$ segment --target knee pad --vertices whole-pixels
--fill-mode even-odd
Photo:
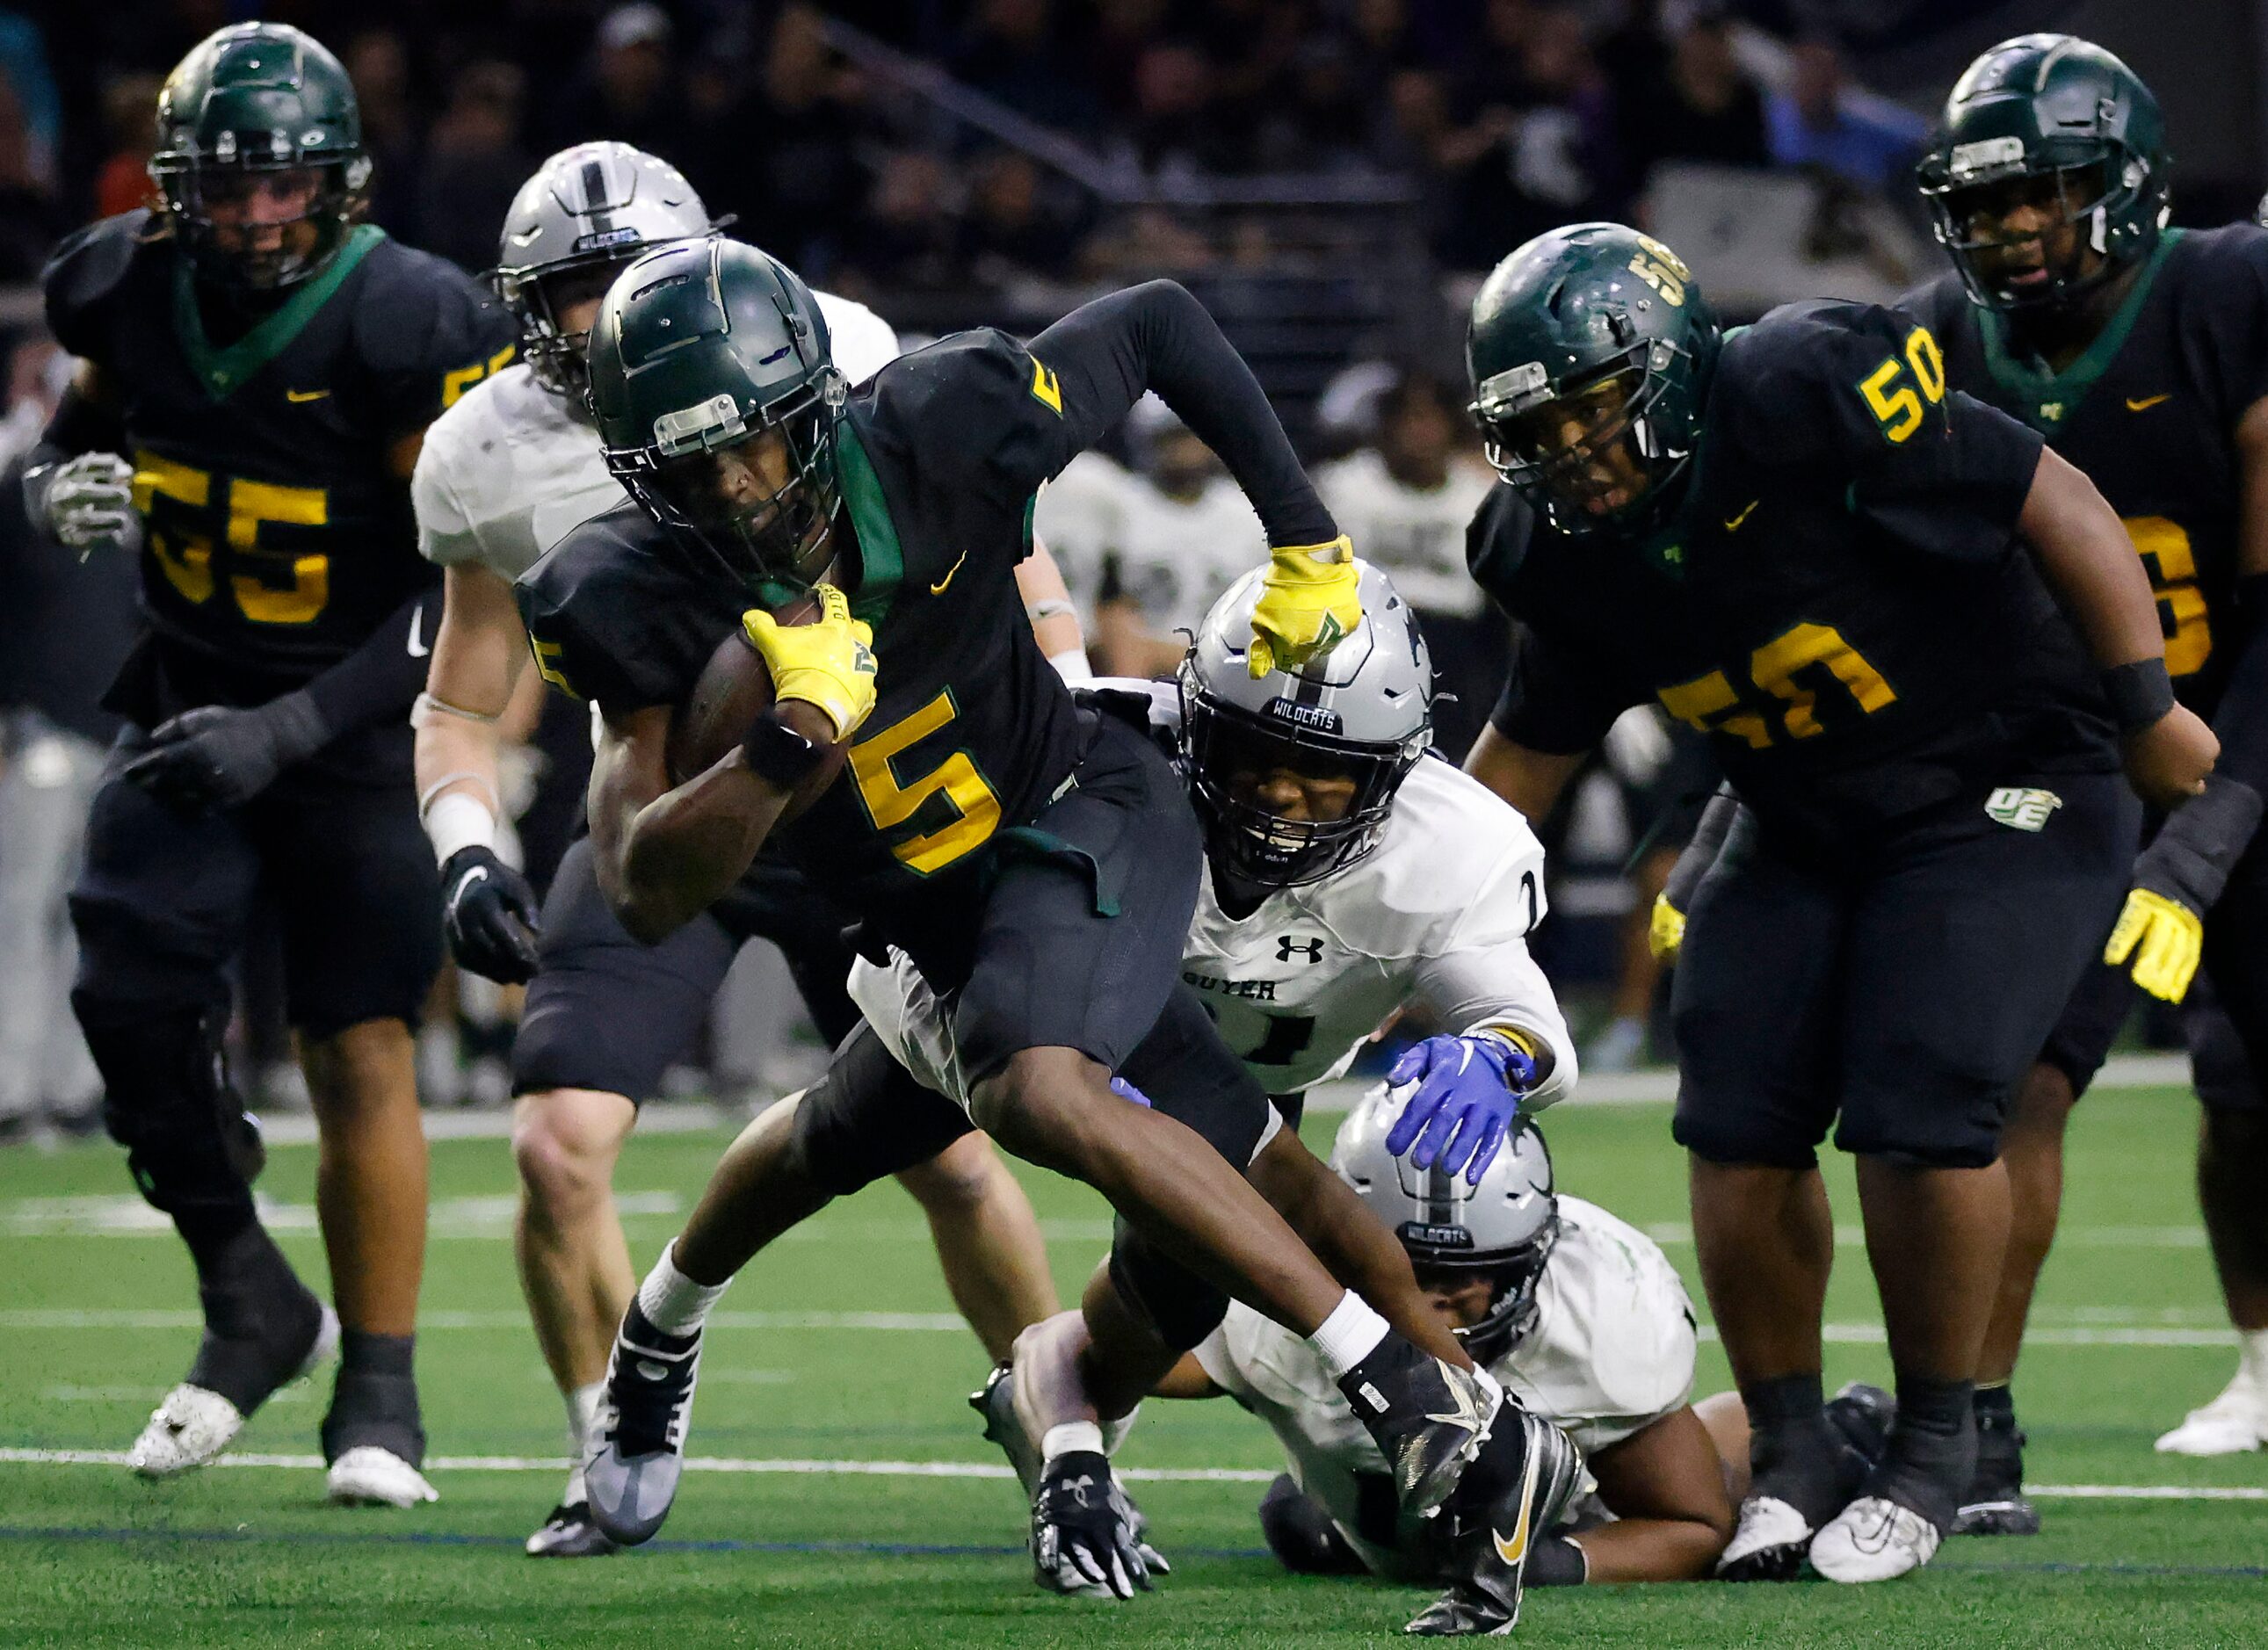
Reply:
[[[792,1142],[800,1167],[814,1185],[835,1197],[847,1196],[882,1178],[928,1161],[975,1127],[962,1111],[945,1097],[922,1086],[896,1062],[879,1036],[862,1021],[844,1041],[823,1078],[798,1099]]]
[[[252,1219],[249,1185],[265,1165],[261,1133],[227,1078],[221,1042],[226,1011],[212,1006],[151,1011],[103,1005],[75,993],[74,1003],[89,1050],[105,1081],[104,1118],[107,1131],[128,1151],[129,1172],[150,1204],[177,1218]]]
[[[1264,1542],[1287,1571],[1294,1574],[1341,1575],[1362,1573],[1366,1566],[1323,1509],[1307,1497],[1289,1474],[1281,1474],[1270,1484],[1257,1508]]]
[[[1160,1250],[1122,1219],[1118,1219],[1108,1264],[1111,1281],[1123,1301],[1143,1319],[1163,1344],[1177,1353],[1189,1351],[1204,1342],[1226,1316],[1229,1296]]]

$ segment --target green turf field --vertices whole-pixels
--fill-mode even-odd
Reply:
[[[984,1373],[982,1352],[954,1320],[916,1206],[892,1186],[836,1206],[761,1259],[725,1300],[705,1359],[693,1450],[735,1470],[690,1475],[664,1539],[640,1553],[575,1564],[531,1562],[518,1546],[556,1496],[558,1472],[512,1467],[561,1453],[561,1412],[522,1316],[509,1253],[512,1170],[501,1140],[435,1146],[435,1218],[420,1365],[441,1503],[413,1513],[330,1510],[312,1465],[233,1465],[154,1487],[114,1465],[40,1458],[42,1452],[122,1452],[195,1345],[190,1270],[169,1231],[143,1219],[111,1148],[0,1155],[0,1646],[688,1646],[1299,1645],[1386,1641],[1425,1598],[1404,1588],[1283,1578],[1258,1547],[1256,1481],[1190,1476],[1190,1470],[1274,1470],[1271,1440],[1228,1404],[1151,1405],[1121,1464],[1182,1475],[1135,1484],[1176,1571],[1154,1594],[1116,1608],[1041,1596],[1028,1585],[1014,1487],[991,1476],[921,1474],[902,1462],[996,1467],[962,1399]],[[2036,1483],[2089,1492],[2045,1500],[2048,1533],[2027,1541],[1955,1540],[1924,1576],[1881,1588],[1675,1587],[1532,1595],[1520,1634],[1535,1644],[1799,1646],[2268,1646],[2268,1458],[2192,1462],[2154,1455],[2152,1438],[2220,1388],[2233,1363],[2189,1189],[2193,1103],[2171,1093],[2102,1095],[2078,1114],[2064,1240],[2047,1276],[2018,1393]],[[1682,1168],[1660,1105],[1558,1112],[1550,1126],[1562,1183],[1654,1230],[1690,1277]],[[642,1138],[619,1175],[641,1268],[675,1227],[724,1136]],[[1829,1381],[1888,1374],[1861,1249],[1847,1234],[1830,1305]],[[1083,1188],[1030,1176],[1064,1285],[1082,1278],[1106,1242],[1104,1210]],[[323,1265],[312,1220],[313,1151],[279,1147],[263,1184],[284,1243],[313,1279]],[[260,1413],[238,1444],[245,1454],[312,1458],[324,1390],[300,1386]],[[2109,1496],[2110,1486],[2236,1490],[2235,1499]],[[1722,1357],[1705,1346],[1700,1391],[1725,1383]],[[1837,1175],[1838,1212],[1856,1219],[1846,1175]]]

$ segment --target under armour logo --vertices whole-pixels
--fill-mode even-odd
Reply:
[[[1325,941],[1320,938],[1302,940],[1291,936],[1283,936],[1278,939],[1278,961],[1290,961],[1296,953],[1304,953],[1307,961],[1312,964],[1320,962]]]

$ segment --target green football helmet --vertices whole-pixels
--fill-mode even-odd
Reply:
[[[363,148],[357,99],[345,69],[328,49],[295,26],[249,22],[222,28],[194,48],[166,79],[157,108],[158,144],[148,169],[180,243],[202,279],[224,286],[262,292],[290,288],[323,267],[360,210],[371,166]],[[216,241],[214,209],[242,198],[267,175],[302,170],[313,171],[316,184],[298,220],[313,220],[318,229],[311,248],[287,232],[276,250],[225,249]]]
[[[2003,310],[2062,305],[2153,252],[2169,215],[2169,159],[2164,150],[2164,122],[2155,98],[2138,76],[2110,52],[2073,36],[2043,33],[2015,37],[1984,52],[1963,73],[1946,102],[1940,132],[1917,168],[1919,187],[1973,302]],[[2051,180],[2065,222],[2081,227],[2064,266],[1996,282],[1979,264],[1979,254],[1997,253],[2006,243],[1976,232],[1990,193],[2018,179]]]
[[[1474,397],[1468,409],[1479,427],[1491,466],[1557,528],[1566,533],[1643,528],[1668,505],[1698,443],[1707,386],[1721,341],[1719,324],[1684,263],[1664,244],[1624,225],[1589,223],[1559,228],[1529,241],[1497,265],[1474,300],[1467,339],[1467,363]],[[1640,478],[1635,488],[1616,488],[1598,478],[1616,445],[1624,445]],[[1581,424],[1580,440],[1557,443],[1570,421]]]
[[[637,502],[710,572],[721,573],[769,607],[809,589],[828,566],[838,491],[834,443],[847,397],[847,381],[833,364],[828,328],[813,293],[791,269],[754,247],[721,238],[672,244],[633,261],[609,288],[592,329],[588,353],[591,404],[609,468]]]

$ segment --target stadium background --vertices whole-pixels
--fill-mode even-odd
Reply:
[[[2168,105],[2180,218],[2206,224],[2249,212],[2268,173],[2268,26],[2253,0],[1548,4],[1528,0],[878,0],[828,7],[477,0],[245,6],[217,0],[0,6],[0,991],[16,1024],[55,1013],[53,970],[11,898],[71,851],[68,830],[35,842],[7,800],[45,732],[102,733],[92,704],[131,629],[131,570],[30,543],[13,477],[66,368],[40,334],[31,277],[60,232],[139,201],[156,80],[196,38],[253,11],[307,26],[349,63],[378,165],[372,213],[391,232],[482,269],[512,189],[556,145],[613,136],[669,156],[750,236],[917,335],[981,322],[1035,329],[1101,285],[1170,272],[1198,291],[1261,370],[1307,453],[1321,460],[1366,442],[1377,364],[1457,379],[1458,315],[1480,269],[1551,222],[1636,213],[1683,250],[1735,318],[1811,291],[1892,292],[1935,267],[1900,182],[1931,106],[1973,51],[2020,28],[2073,28],[2127,56]],[[1,1124],[0,1262],[0,1644],[810,1643],[1353,1642],[1391,1630],[1416,1596],[1285,1580],[1256,1548],[1251,1502],[1276,1463],[1267,1438],[1222,1404],[1149,1419],[1128,1458],[1178,1567],[1165,1592],[1110,1618],[1026,1587],[1014,1507],[960,1403],[983,1358],[951,1312],[915,1211],[885,1189],[831,1211],[752,1270],[718,1320],[694,1450],[710,1459],[657,1553],[563,1574],[515,1551],[551,1485],[558,1422],[510,1272],[511,1168],[493,1115],[435,1116],[434,1242],[420,1354],[444,1502],[422,1513],[342,1515],[321,1508],[308,1467],[313,1406],[298,1389],[257,1416],[228,1469],[152,1489],[121,1470],[119,1452],[191,1333],[186,1264],[91,1127],[90,1094],[44,1093]],[[2257,1644],[2268,1498],[2258,1461],[2167,1462],[2149,1440],[2225,1374],[2228,1343],[2187,1182],[2192,1109],[2176,1064],[2124,1065],[2074,1126],[2066,1235],[2044,1280],[2023,1375],[2049,1534],[2024,1544],[1968,1543],[1896,1591],[1615,1589],[1536,1602],[1522,1634],[1586,1644]],[[1553,968],[1595,1026],[1614,987],[1628,865],[1664,789],[1601,777],[1559,822]],[[1649,1229],[1691,1278],[1690,1234],[1658,1078],[1599,1081],[1551,1126],[1562,1182]],[[622,1206],[640,1264],[677,1225],[731,1127],[733,1105],[653,1112],[622,1169]],[[690,1090],[777,1092],[813,1051],[782,1042],[759,961],[733,989]],[[311,1131],[272,1079],[267,1222],[315,1276]],[[1853,1228],[1830,1302],[1830,1381],[1888,1374]],[[437,1002],[429,1103],[461,1099],[500,1035],[496,1004]],[[1108,1236],[1107,1211],[1078,1188],[1031,1175],[1061,1284],[1072,1291]],[[570,717],[541,740],[530,857],[555,851],[574,813],[579,732]],[[255,953],[241,1053],[284,1073]],[[1708,1344],[1699,1390],[1727,1381]]]

